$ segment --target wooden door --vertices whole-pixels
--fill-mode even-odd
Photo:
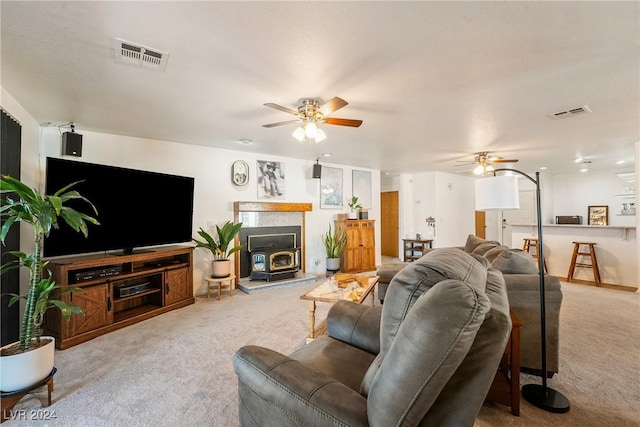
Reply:
[[[67,324],[69,329],[69,337],[96,329],[103,326],[111,324],[113,311],[111,308],[109,284],[103,284],[85,287],[70,294],[70,301],[82,309],[85,315],[73,315]]]
[[[398,191],[381,192],[381,255],[398,258],[399,232],[399,195]]]
[[[475,235],[480,238],[485,239],[486,237],[486,215],[484,211],[475,211]]]
[[[182,268],[180,269],[170,270],[166,272],[165,291],[166,294],[165,299],[165,305],[169,305],[189,298],[191,294],[189,287],[190,285],[188,278],[188,268]]]

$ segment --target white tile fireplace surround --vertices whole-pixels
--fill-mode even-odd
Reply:
[[[263,228],[267,229],[275,227],[300,227],[300,241],[298,245],[300,249],[300,270],[293,278],[276,281],[251,280],[246,274],[242,274],[239,255],[236,258],[235,268],[237,285],[243,292],[250,293],[275,287],[287,286],[296,283],[314,281],[316,277],[305,273],[306,260],[305,241],[305,213],[312,210],[312,204],[306,203],[234,202],[234,214],[235,222],[243,222],[243,228]]]

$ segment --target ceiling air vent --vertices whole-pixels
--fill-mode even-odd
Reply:
[[[144,67],[161,71],[165,70],[169,54],[154,48],[150,48],[142,45],[116,38],[115,41],[115,58],[116,62],[126,64]]]
[[[586,105],[574,108],[564,111],[553,113],[550,115],[555,119],[561,119],[571,117],[582,114],[587,113],[591,113],[591,111]]]

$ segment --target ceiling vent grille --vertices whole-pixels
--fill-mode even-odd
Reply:
[[[587,113],[591,113],[591,111],[586,105],[574,108],[564,111],[553,113],[550,115],[555,119],[560,119],[572,117],[583,114]]]
[[[115,59],[117,63],[120,63],[148,68],[162,71],[166,70],[166,66],[169,55],[169,53],[161,51],[157,49],[151,48],[138,44],[116,38],[115,41]]]

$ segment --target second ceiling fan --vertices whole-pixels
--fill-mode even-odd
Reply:
[[[311,139],[319,142],[327,137],[317,125],[324,124],[354,127],[358,127],[362,124],[362,120],[328,117],[327,115],[347,105],[346,101],[338,97],[334,97],[322,105],[321,100],[314,98],[306,98],[301,100],[301,105],[295,110],[273,103],[264,103],[265,106],[272,108],[297,116],[294,120],[273,123],[262,125],[267,128],[285,125],[299,123],[300,127],[295,130],[293,136],[300,141],[307,139]]]
[[[460,161],[464,164],[475,164],[476,166],[472,172],[477,175],[481,175],[487,172],[491,172],[496,169],[491,164],[498,163],[515,163],[519,161],[518,159],[505,159],[501,157],[497,156],[490,156],[490,151],[486,151],[482,152],[475,152],[475,156],[473,161]]]

